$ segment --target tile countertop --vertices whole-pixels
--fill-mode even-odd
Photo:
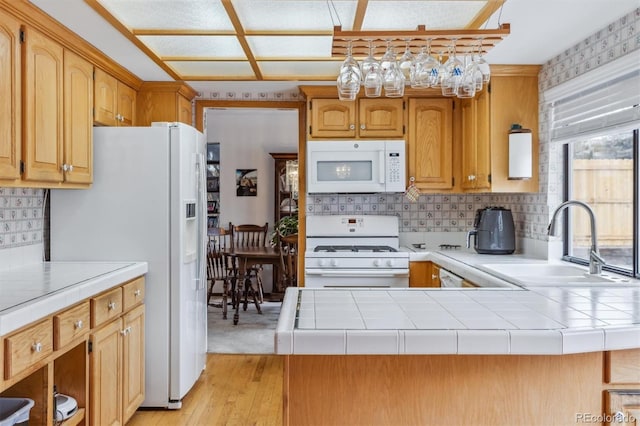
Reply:
[[[473,264],[496,262],[547,262],[518,255],[496,257],[462,252],[425,252],[412,254],[412,260],[431,260],[485,288],[401,289],[309,289],[292,287],[287,289],[276,331],[275,346],[277,354],[483,354],[554,355],[609,350],[640,348],[640,286],[618,287],[519,287],[476,269]]]
[[[148,267],[147,262],[44,262],[8,269],[0,270],[0,290],[2,294],[0,301],[0,336],[7,334],[23,326],[129,280],[147,273]]]

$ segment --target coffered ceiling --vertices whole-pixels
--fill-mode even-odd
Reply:
[[[332,56],[332,37],[335,26],[341,26],[342,30],[373,31],[415,30],[422,24],[429,30],[480,29],[490,16],[499,9],[505,0],[281,0],[84,0],[89,5],[148,55],[173,78],[190,81],[195,80],[334,80],[344,56]],[[378,40],[377,45],[381,57],[385,42]]]
[[[235,86],[262,85],[290,87],[292,82],[334,82],[343,58],[331,55],[333,27],[340,24],[343,30],[415,30],[419,24],[429,29],[466,28],[495,29],[506,23],[510,23],[510,33],[484,56],[490,64],[542,64],[638,8],[638,0],[314,0],[28,0],[37,6],[143,80],[152,81],[186,80],[198,91],[220,90],[219,85]]]

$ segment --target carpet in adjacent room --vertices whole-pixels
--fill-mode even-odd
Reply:
[[[261,304],[262,314],[258,313],[254,305],[249,305],[247,311],[243,311],[240,307],[239,321],[237,325],[232,324],[234,312],[229,304],[227,318],[222,320],[222,309],[208,306],[208,352],[231,354],[235,353],[248,354],[275,354],[274,337],[281,306],[281,302],[265,302]]]

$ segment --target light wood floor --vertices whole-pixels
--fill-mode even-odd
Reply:
[[[206,369],[194,386],[184,399],[181,410],[138,410],[127,424],[129,426],[172,425],[181,425],[206,426],[210,425],[247,426],[251,425],[282,426],[283,357],[271,355],[208,354]]]

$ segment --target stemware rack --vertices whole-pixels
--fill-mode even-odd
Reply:
[[[333,31],[332,52],[332,57],[345,57],[347,53],[347,46],[351,41],[352,53],[354,57],[366,57],[369,52],[369,41],[373,42],[375,55],[383,54],[387,46],[387,42],[401,52],[405,49],[407,42],[412,51],[417,52],[430,41],[431,50],[432,54],[440,54],[447,55],[454,45],[456,55],[464,55],[476,53],[481,49],[483,54],[487,52],[510,34],[510,24],[504,23],[496,29],[485,30],[477,29],[427,30],[424,25],[419,25],[415,31],[343,31],[341,26],[335,26]]]

